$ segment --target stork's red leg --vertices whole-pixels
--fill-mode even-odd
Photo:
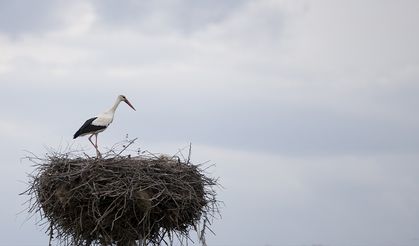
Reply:
[[[92,138],[94,134],[93,134],[88,138],[91,144],[96,148],[96,145],[92,142],[91,138]]]
[[[101,154],[98,149],[97,140],[98,135],[96,132],[95,137],[96,147],[97,157],[100,158],[101,158]]]

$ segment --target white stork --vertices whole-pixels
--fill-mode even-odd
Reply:
[[[110,109],[95,117],[88,119],[80,128],[74,135],[73,138],[74,139],[80,136],[90,135],[89,140],[91,144],[95,147],[96,151],[98,157],[101,157],[100,153],[98,149],[97,140],[97,134],[103,131],[112,123],[116,109],[122,101],[126,103],[134,110],[135,109],[125,96],[119,95],[116,100],[114,104]],[[91,139],[95,135],[95,143],[93,143]]]

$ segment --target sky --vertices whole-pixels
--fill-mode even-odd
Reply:
[[[211,175],[219,178],[224,188],[218,191],[219,199],[224,201],[221,211],[222,218],[213,222],[214,235],[208,235],[208,245],[237,245],[306,246],[310,245],[377,246],[419,246],[419,117],[419,63],[418,0],[233,0],[229,1],[155,0],[90,0],[56,1],[0,0],[0,146],[2,153],[0,188],[2,199],[0,206],[0,245],[47,245],[48,239],[43,229],[26,216],[24,201],[28,198],[17,195],[25,190],[28,172],[33,170],[31,163],[22,159],[28,150],[42,156],[47,149],[70,145],[94,153],[86,138],[73,140],[72,136],[85,120],[111,107],[117,95],[124,94],[136,108],[135,112],[122,103],[110,128],[99,135],[99,145],[103,150],[126,136],[138,137],[138,146],[153,152],[173,154],[192,143],[192,160],[197,163],[208,161],[217,165],[210,168]]]

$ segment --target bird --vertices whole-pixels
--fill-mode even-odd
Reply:
[[[113,121],[114,115],[117,108],[121,102],[125,102],[129,106],[135,111],[137,111],[132,104],[128,100],[124,95],[119,95],[116,100],[113,106],[108,110],[100,114],[85,121],[85,123],[77,130],[73,136],[73,140],[80,136],[90,135],[89,140],[96,150],[97,157],[100,159],[101,155],[98,149],[97,140],[98,133],[102,132],[107,129],[107,128]],[[90,139],[95,135],[95,143]]]

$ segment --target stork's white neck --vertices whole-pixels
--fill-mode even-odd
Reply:
[[[119,97],[118,97],[115,102],[114,105],[107,111],[109,112],[113,114],[114,114],[121,101]]]

